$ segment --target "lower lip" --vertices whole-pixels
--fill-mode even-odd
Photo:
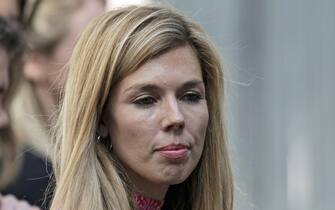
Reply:
[[[177,150],[161,150],[159,151],[161,155],[169,159],[181,159],[186,157],[188,152],[188,149],[179,149]]]

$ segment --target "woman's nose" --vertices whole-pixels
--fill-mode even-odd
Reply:
[[[180,108],[180,106],[178,103],[177,99],[169,99],[164,103],[164,107],[162,111],[162,117],[163,115],[162,122],[162,126],[164,130],[165,131],[170,132],[168,131],[178,132],[182,131],[185,125],[185,121],[184,116]]]

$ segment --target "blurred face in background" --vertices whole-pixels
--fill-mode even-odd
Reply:
[[[44,113],[49,117],[54,108],[58,97],[63,87],[66,75],[64,71],[63,67],[67,62],[72,52],[75,43],[80,34],[90,20],[103,12],[104,8],[102,1],[94,0],[84,0],[80,6],[73,14],[69,20],[65,24],[69,25],[69,29],[63,37],[59,40],[50,53],[46,54],[43,54],[39,52],[33,52],[28,60],[25,64],[24,70],[24,74],[27,79],[33,82],[36,92],[38,98]]]
[[[4,103],[6,92],[8,91],[9,83],[9,56],[5,47],[0,44],[0,134],[1,132],[1,131],[6,129],[9,125],[9,119],[7,111],[5,110]]]

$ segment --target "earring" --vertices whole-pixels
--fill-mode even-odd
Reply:
[[[102,143],[102,137],[99,135],[98,134],[96,142],[99,144]]]
[[[102,136],[98,135],[96,140],[97,144],[102,144],[107,148],[109,148],[109,151],[112,151],[113,147],[111,140],[109,145],[108,145],[105,137],[104,139]]]

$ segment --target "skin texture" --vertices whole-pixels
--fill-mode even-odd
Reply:
[[[202,153],[208,121],[208,112],[202,73],[198,59],[190,46],[186,45],[172,50],[156,58],[150,60],[133,73],[127,76],[112,90],[110,99],[106,109],[103,121],[113,144],[113,152],[122,163],[137,191],[148,197],[160,200],[164,199],[169,186],[185,181],[197,165]],[[158,149],[171,144],[181,144],[188,146],[187,155],[179,159],[168,159]]]
[[[9,72],[8,66],[9,68],[9,62],[8,64],[9,58],[6,49],[2,46],[0,44],[0,131],[5,129],[8,127],[9,123],[9,119],[8,114],[4,107],[4,98],[9,86]]]

